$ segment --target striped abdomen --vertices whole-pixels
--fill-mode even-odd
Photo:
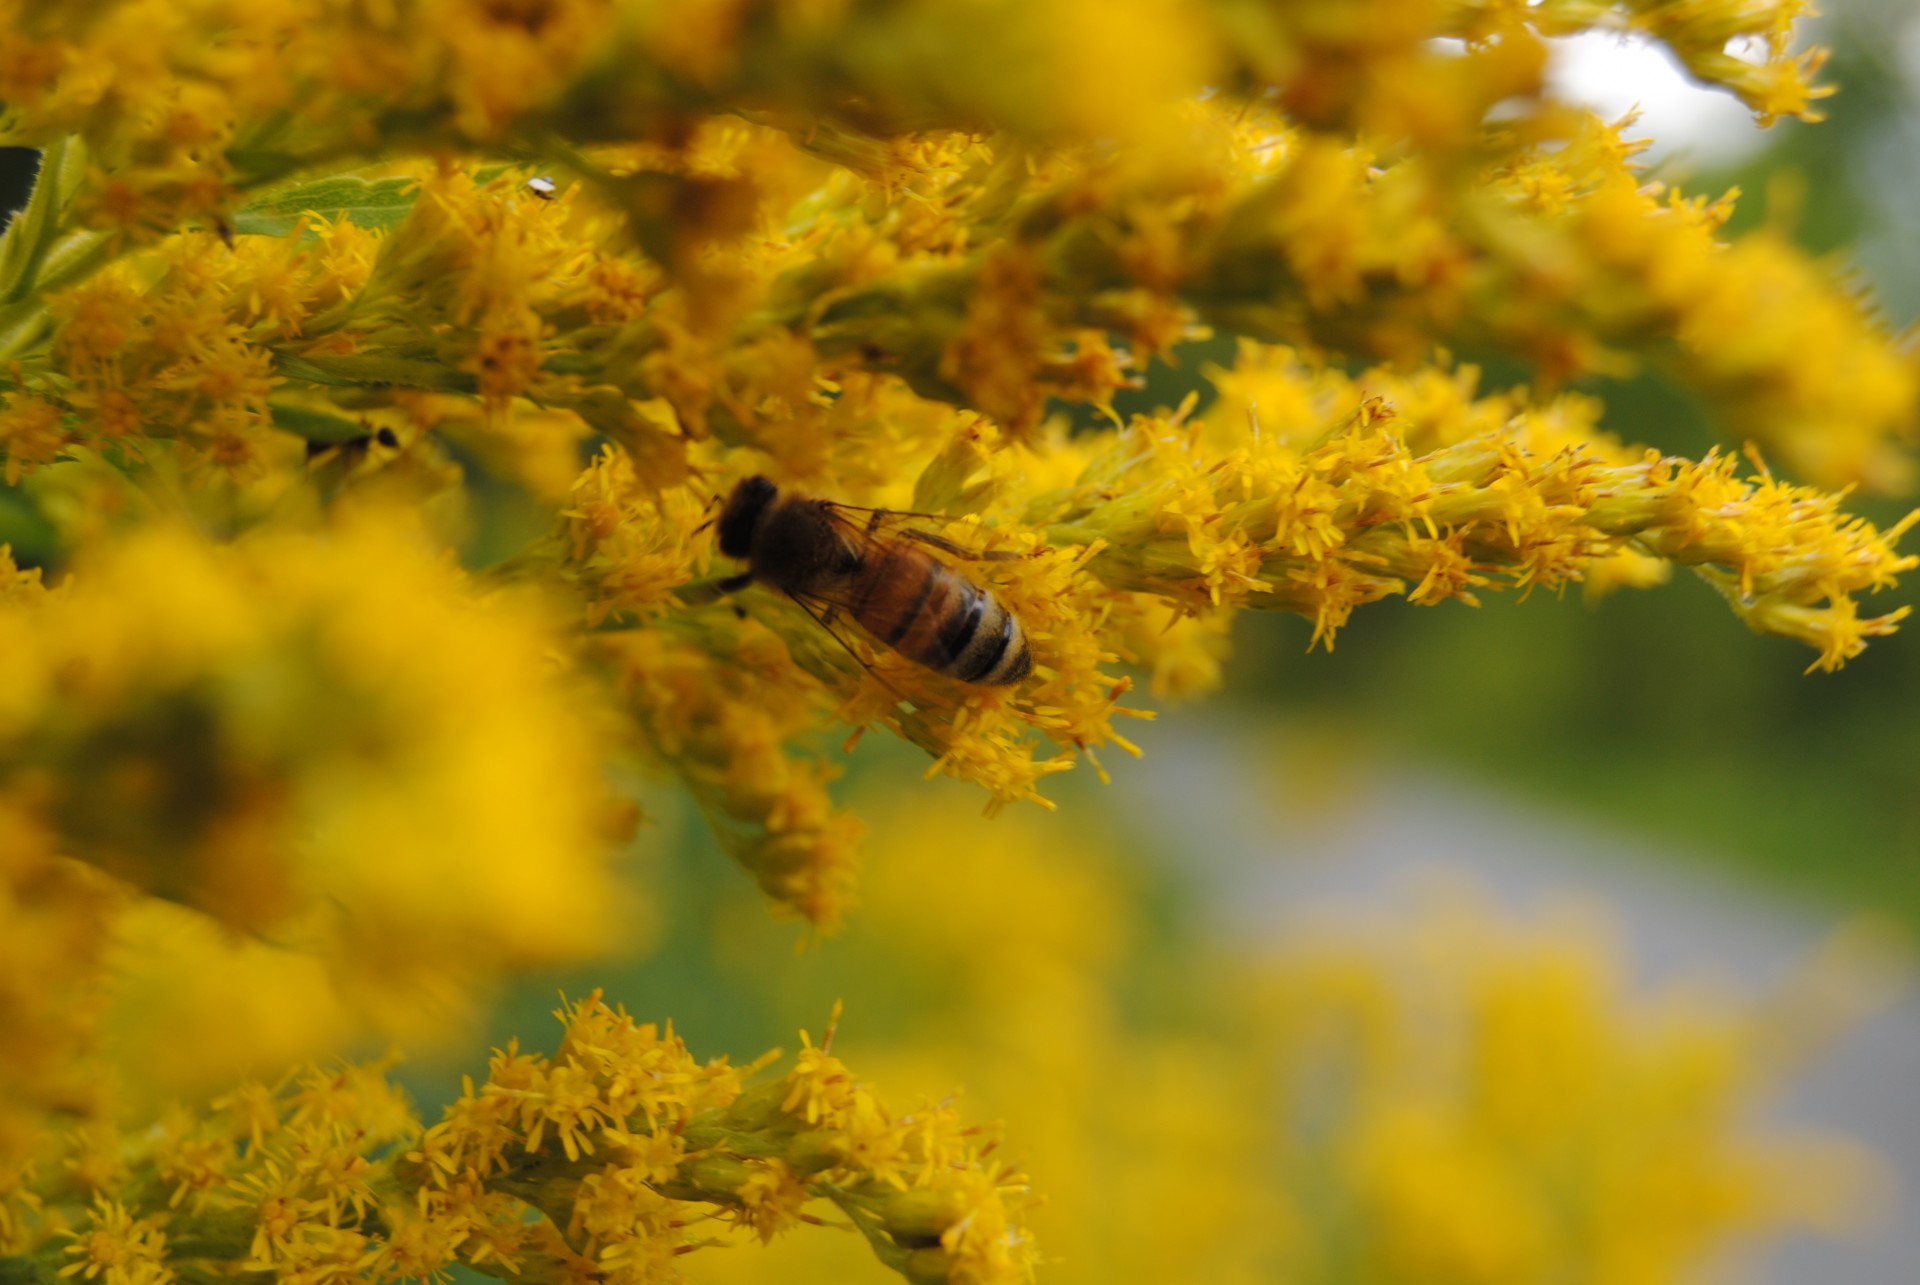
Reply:
[[[1009,685],[1023,680],[1032,670],[1032,656],[1018,620],[987,591],[918,545],[899,540],[873,541],[845,597],[849,613],[868,633],[909,659],[960,681],[987,686]]]

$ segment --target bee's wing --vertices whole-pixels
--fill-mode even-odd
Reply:
[[[786,590],[787,596],[811,616],[869,675],[903,699],[907,698],[905,694],[877,670],[869,658],[862,655],[835,625],[838,613],[844,606],[850,610],[850,605],[833,595],[802,593]]]
[[[912,540],[943,552],[951,557],[964,561],[1001,561],[1018,559],[1024,555],[1008,550],[990,551],[972,549],[914,525],[915,521],[946,522],[952,520],[946,516],[908,511],[846,505],[825,500],[823,507],[838,525],[858,542],[881,536]]]

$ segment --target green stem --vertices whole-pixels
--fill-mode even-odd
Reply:
[[[809,1189],[817,1195],[824,1195],[844,1213],[868,1242],[876,1257],[887,1267],[902,1274],[906,1274],[909,1252],[894,1240],[880,1217],[846,1190],[834,1184],[810,1184]]]

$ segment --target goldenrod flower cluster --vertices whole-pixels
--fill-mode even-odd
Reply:
[[[1363,910],[1334,903],[1280,910],[1269,942],[1208,942],[1196,952],[1164,941],[1152,921],[1166,910],[1113,873],[1114,838],[1080,821],[1023,808],[989,823],[969,814],[963,800],[872,800],[875,839],[891,857],[868,878],[862,914],[820,969],[845,987],[858,1012],[897,1002],[901,1015],[881,1048],[863,1038],[863,1063],[888,1084],[936,1090],[963,1074],[972,1100],[1003,1118],[1046,1200],[1030,1213],[1047,1281],[1394,1282],[1687,1281],[1710,1269],[1725,1248],[1788,1233],[1839,1235],[1861,1226],[1885,1193],[1886,1176],[1857,1143],[1756,1120],[1841,1021],[1884,997],[1888,960],[1870,929],[1846,929],[1759,994],[1683,975],[1651,985],[1637,976],[1618,928],[1594,907],[1569,899],[1514,912],[1467,885],[1438,881]],[[687,1273],[707,1285],[777,1278],[799,1285],[850,1279],[862,1251],[833,1237],[794,1237],[759,1255],[700,1255]],[[789,1011],[809,988],[789,987]]]
[[[158,1095],[199,1088],[205,1076],[281,1066],[332,1047],[371,1023],[393,1034],[451,1028],[489,981],[509,970],[600,955],[645,921],[611,866],[623,809],[597,782],[600,739],[547,655],[547,620],[532,604],[474,594],[404,524],[343,523],[323,542],[276,533],[224,547],[165,524],[90,551],[56,590],[1,556],[0,645],[9,659],[0,687],[0,824],[7,836],[0,920],[10,999],[0,1007],[0,1133],[37,1109],[72,1106],[60,1079],[109,1004],[117,1054]],[[121,973],[98,999],[64,1003],[40,985],[65,977],[83,994],[108,971]]]
[[[0,141],[42,150],[34,196],[0,238],[0,476],[20,547],[0,558],[0,1145],[0,1231],[32,1271],[134,1285],[266,1270],[304,1281],[437,1275],[454,1262],[518,1277],[669,1279],[702,1207],[768,1236],[827,1198],[910,1280],[1017,1281],[1035,1258],[1016,1217],[1018,1181],[941,1107],[894,1116],[811,1046],[779,1090],[748,1090],[661,1035],[586,1004],[554,1062],[504,1055],[490,1084],[421,1137],[370,1073],[326,1073],[116,1134],[145,1110],[381,1033],[446,1033],[505,972],[592,957],[645,939],[648,910],[614,868],[638,809],[622,799],[636,763],[680,783],[776,909],[833,929],[854,905],[860,821],[832,796],[838,750],[872,729],[904,740],[1001,811],[1085,758],[1102,775],[1145,700],[1211,689],[1240,609],[1299,613],[1325,647],[1372,601],[1473,602],[1495,591],[1644,585],[1688,567],[1754,629],[1801,640],[1832,670],[1905,616],[1861,605],[1917,563],[1841,499],[1910,484],[1920,371],[1854,289],[1770,235],[1726,236],[1731,200],[1651,182],[1622,131],[1546,93],[1547,38],[1583,30],[1640,31],[1763,118],[1817,118],[1819,53],[1793,48],[1796,0],[309,0],[0,0]],[[850,541],[917,541],[1017,619],[1033,664],[1016,684],[971,686],[896,653],[858,613],[740,584],[714,541],[719,506],[749,476],[845,506]],[[1664,424],[1617,422],[1584,386],[1646,366],[1691,391],[1728,443],[1699,460],[1663,451]],[[1114,399],[1213,335],[1240,341],[1200,398],[1123,417]],[[1481,387],[1487,358],[1524,362],[1531,387]]]
[[[1282,1068],[1282,1119],[1313,1111],[1318,1127],[1279,1140],[1293,1166],[1333,1177],[1326,1198],[1375,1233],[1290,1246],[1299,1279],[1337,1279],[1348,1256],[1385,1279],[1520,1280],[1582,1267],[1595,1280],[1682,1280],[1720,1244],[1788,1228],[1838,1234],[1864,1222],[1884,1177],[1861,1147],[1807,1131],[1761,1130],[1740,1124],[1738,1112],[1774,1095],[1784,1068],[1777,1054],[1821,1023],[1818,1011],[1794,1011],[1793,990],[1827,972],[1863,984],[1845,939],[1770,996],[1738,997],[1695,983],[1636,994],[1616,941],[1576,907],[1550,908],[1523,927],[1472,898],[1451,896],[1429,906],[1410,924],[1390,916],[1332,915],[1279,950],[1251,979],[1258,1025]]]
[[[1396,594],[1426,605],[1509,586],[1646,583],[1674,564],[1696,568],[1752,627],[1806,640],[1831,669],[1901,618],[1857,606],[1912,563],[1826,492],[1740,471],[1734,452],[1694,462],[1615,445],[1614,432],[1657,438],[1661,425],[1599,425],[1600,409],[1551,390],[1560,380],[1651,361],[1703,396],[1728,430],[1820,484],[1902,485],[1919,381],[1861,300],[1767,236],[1719,240],[1730,199],[1689,198],[1643,179],[1619,130],[1542,96],[1543,34],[1639,28],[1765,115],[1812,115],[1818,57],[1788,48],[1799,5],[1194,5],[696,5],[544,0],[529,4],[36,5],[16,1],[4,97],[9,137],[47,146],[41,189],[9,239],[0,347],[16,375],[0,419],[8,478],[82,458],[230,496],[219,523],[291,524],[378,499],[462,521],[463,480],[500,479],[552,514],[552,534],[499,569],[575,597],[591,657],[653,756],[684,776],[735,853],[780,902],[826,924],[847,904],[852,824],[829,801],[811,727],[889,728],[1001,804],[1040,797],[1044,777],[1126,740],[1131,663],[1149,667],[1160,691],[1192,691],[1215,672],[1229,608],[1294,610],[1329,644],[1357,606]],[[1014,691],[972,690],[869,647],[842,648],[778,595],[718,600],[708,519],[732,483],[753,471],[839,502],[915,510],[946,539],[1003,557],[978,568],[1032,642],[1036,676]],[[1212,403],[1070,434],[1047,408],[1063,401],[1107,407],[1145,360],[1209,330],[1239,333],[1247,346]],[[1500,351],[1533,361],[1542,384],[1481,398],[1446,350]],[[48,509],[98,515],[98,495],[70,479]],[[1350,376],[1333,359],[1391,364]]]
[[[638,1023],[595,995],[563,1012],[566,1036],[551,1059],[504,1050],[436,1125],[425,1129],[379,1065],[309,1068],[276,1085],[244,1083],[197,1112],[174,1109],[140,1132],[71,1135],[35,1161],[65,1179],[27,1184],[34,1171],[12,1160],[0,1185],[0,1271],[9,1281],[51,1284],[76,1277],[109,1285],[162,1285],[260,1272],[290,1282],[444,1280],[456,1265],[509,1281],[656,1282],[677,1279],[676,1261],[734,1222],[767,1240],[813,1217],[801,1208],[818,1197],[840,1206],[882,1259],[910,1281],[1002,1282],[1024,1279],[1034,1256],[1020,1226],[1026,1180],[990,1158],[992,1134],[962,1125],[950,1105],[931,1104],[897,1117],[825,1047],[805,1046],[787,1075],[751,1089],[744,1080],[779,1054],[746,1068],[694,1060],[671,1029]]]

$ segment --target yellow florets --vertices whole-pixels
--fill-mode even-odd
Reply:
[[[134,1219],[120,1203],[103,1200],[90,1213],[90,1230],[75,1234],[75,1240],[65,1251],[78,1260],[60,1268],[60,1277],[102,1281],[104,1285],[168,1285],[177,1277],[166,1264],[166,1236],[149,1221]]]
[[[1078,0],[1048,0],[1012,46],[984,18],[830,5],[756,22],[724,4],[671,24],[642,4],[533,0],[522,6],[259,7],[209,51],[183,37],[225,10],[210,0],[171,11],[146,44],[129,35],[156,7],[132,0],[69,17],[35,13],[9,127],[32,140],[86,117],[86,142],[54,144],[41,226],[70,235],[58,256],[9,259],[50,292],[51,331],[4,330],[19,378],[0,415],[8,482],[63,459],[105,501],[123,461],[233,488],[195,517],[215,523],[378,500],[423,506],[456,531],[474,481],[503,480],[553,516],[551,535],[501,564],[500,579],[556,587],[579,604],[590,668],[629,695],[628,713],[776,899],[829,923],[848,899],[852,826],[825,794],[832,764],[799,742],[825,722],[892,729],[1001,806],[1121,736],[1129,659],[1150,661],[1162,691],[1210,683],[1229,611],[1257,607],[1302,613],[1328,647],[1364,605],[1398,594],[1426,606],[1499,589],[1651,581],[1656,559],[1701,568],[1749,623],[1812,642],[1830,668],[1900,616],[1859,617],[1851,595],[1888,584],[1909,563],[1815,492],[1735,481],[1724,461],[1643,460],[1603,429],[1595,400],[1479,392],[1443,346],[1501,347],[1557,378],[1662,361],[1740,433],[1818,480],[1899,485],[1919,381],[1858,298],[1765,234],[1723,241],[1730,205],[1644,183],[1620,129],[1542,101],[1540,35],[1636,27],[1765,115],[1810,103],[1815,60],[1789,47],[1800,5],[1466,5],[1301,6],[1251,26],[1207,5],[1166,38],[1158,0],[1121,6],[1090,45]],[[1032,644],[1034,676],[1012,692],[949,683],[856,635],[846,649],[790,604],[755,590],[722,604],[702,529],[731,483],[753,471],[837,502],[912,510],[930,534],[995,556],[962,569],[1006,602]],[[1203,371],[1217,399],[1119,423],[1110,408],[1141,360],[1211,327],[1242,336],[1237,364]],[[434,154],[286,187],[284,173],[414,143]],[[178,225],[200,221],[135,254],[98,229]],[[1205,618],[1213,641],[1179,656],[1148,639]],[[1353,378],[1299,353],[1323,350],[1397,363]],[[456,152],[482,138],[530,168],[481,167]],[[677,72],[611,75],[615,59],[668,54]],[[1111,423],[1067,433],[1051,406],[1095,407]],[[304,109],[268,139],[244,118],[298,101]],[[114,504],[81,502],[67,526],[92,530]],[[826,49],[840,51],[831,96],[811,78]],[[242,807],[233,834],[272,823]]]
[[[1818,116],[1820,53],[1793,47],[1803,1],[974,0],[973,4],[715,0],[0,0],[0,142],[42,149],[41,179],[0,242],[0,475],[27,569],[0,554],[0,1275],[150,1285],[268,1272],[295,1285],[440,1280],[462,1267],[544,1285],[656,1285],[709,1241],[844,1219],[909,1282],[1020,1283],[1035,1271],[1025,1176],[944,1099],[901,1113],[822,1041],[765,1083],[591,997],[569,1007],[551,1058],[510,1046],[430,1129],[374,1069],[270,1073],[378,1031],[443,1034],[503,972],[605,954],[651,931],[609,861],[635,814],[610,796],[643,769],[678,785],[775,908],[832,930],[856,901],[862,822],[833,795],[847,749],[868,730],[901,738],[1000,812],[1117,746],[1141,689],[1173,699],[1217,686],[1238,612],[1291,611],[1327,649],[1378,600],[1474,604],[1497,592],[1647,584],[1690,567],[1752,628],[1802,641],[1831,670],[1906,616],[1861,606],[1920,562],[1842,506],[1845,489],[1910,485],[1920,371],[1856,289],[1770,233],[1730,233],[1733,198],[1649,183],[1623,130],[1552,100],[1547,37],[1634,31],[1767,120]],[[1305,1013],[1367,1037],[1330,1082],[1354,1089],[1336,1145],[1306,1158],[1368,1236],[1352,1270],[1425,1279],[1564,1274],[1570,1236],[1539,1175],[1580,1181],[1596,1273],[1656,1277],[1710,1234],[1764,1222],[1774,1190],[1725,1146],[1709,1108],[1736,1091],[1745,1031],[1640,1032],[1591,955],[1518,947],[1470,959],[1436,1064],[1391,1059],[1432,1024],[1377,959],[1282,960],[1267,1035]],[[1133,1208],[1183,1207],[1191,1257],[1145,1255],[1140,1271],[1227,1280],[1315,1267],[1308,1201],[1276,1193],[1210,1103],[1267,1097],[1300,1063],[1122,1032],[1093,973],[1114,939],[1076,921],[1106,903],[1071,878],[1038,887],[977,851],[998,877],[954,940],[991,939],[1008,1046],[1050,1027],[1063,1132],[1095,1120],[1136,1146],[1201,1134],[1163,1173],[1111,1179]],[[859,576],[889,541],[909,541],[1006,609],[1031,653],[1018,683],[971,685],[900,649]],[[720,506],[750,475],[856,513],[815,594],[783,595],[757,565],[715,556]],[[1558,390],[1645,367],[1669,375],[1748,456],[1666,454],[1663,423],[1621,423],[1600,394]],[[1239,342],[1174,408],[1139,399],[1149,373],[1215,335]],[[1580,1169],[1578,1108],[1614,1123],[1641,1181]],[[1533,388],[1490,389],[1454,352],[1527,367]],[[1253,1265],[1213,1242],[1259,1217],[1276,1229]],[[1635,1134],[1664,1093],[1703,1112]],[[1499,1089],[1487,1103],[1448,1076],[1471,1063]],[[1023,921],[1002,884],[1059,922]]]
[[[593,783],[592,729],[545,670],[546,622],[529,606],[465,593],[405,524],[386,519],[343,527],[325,544],[264,537],[227,551],[163,527],[92,556],[58,594],[13,593],[0,609],[0,632],[11,658],[0,717],[6,808],[45,827],[44,849],[81,858],[235,928],[272,936],[276,949],[221,933],[179,908],[130,906],[120,927],[123,943],[152,967],[126,999],[136,1030],[175,1040],[145,1068],[161,1084],[211,1050],[184,1037],[200,1019],[213,1024],[215,1046],[300,1057],[302,1031],[335,1039],[350,1007],[365,1006],[388,1020],[435,1011],[448,980],[477,981],[511,960],[564,959],[608,941],[617,917],[602,835],[611,807]],[[278,986],[308,993],[305,1007],[280,1001],[271,1021],[240,1022],[243,994],[272,995]],[[195,973],[230,991],[201,1013]]]
[[[116,1138],[124,1168],[97,1178],[104,1191],[67,1234],[58,1275],[125,1285],[167,1285],[183,1268],[264,1271],[316,1282],[359,1273],[381,1281],[439,1278],[460,1263],[547,1278],[596,1262],[617,1275],[649,1281],[678,1256],[710,1242],[693,1229],[714,1211],[768,1239],[817,1218],[802,1209],[822,1199],[842,1202],[887,1261],[914,1252],[921,1239],[946,1245],[957,1281],[1023,1281],[1029,1257],[1007,1174],[981,1167],[977,1130],[963,1128],[946,1106],[898,1120],[838,1063],[832,1074],[849,1086],[848,1110],[822,1117],[782,1107],[822,1073],[816,1064],[749,1091],[743,1082],[776,1054],[745,1070],[693,1059],[671,1029],[636,1023],[594,995],[565,1010],[566,1037],[552,1060],[508,1051],[496,1055],[486,1084],[468,1087],[440,1124],[422,1131],[409,1102],[385,1077],[386,1065],[309,1068],[275,1088],[250,1084],[193,1112],[176,1108],[152,1131]],[[2,1187],[3,1207],[30,1226],[60,1228],[70,1194],[21,1210]],[[860,1135],[858,1121],[880,1122],[885,1136]],[[55,1150],[78,1152],[78,1138]]]

